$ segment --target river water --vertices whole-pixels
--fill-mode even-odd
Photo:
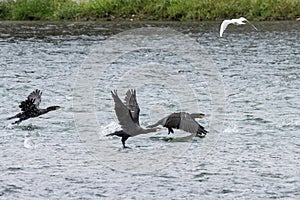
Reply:
[[[300,67],[300,22],[285,21],[281,22],[253,22],[259,31],[252,30],[251,26],[229,26],[222,38],[218,37],[219,23],[50,23],[46,24],[40,23],[3,22],[0,26],[0,65],[1,69],[0,90],[1,101],[0,142],[0,199],[211,199],[297,199],[300,195]],[[120,139],[104,135],[119,129],[110,90],[117,89],[121,99],[129,88],[136,88],[138,100],[141,109],[140,118],[143,127],[174,111],[204,112],[208,117],[198,120],[209,132],[205,138],[198,138],[179,130],[169,136],[166,130],[127,139],[128,149],[122,149]],[[19,112],[18,104],[35,88],[43,91],[41,107],[60,105],[62,109],[15,125],[5,119]]]

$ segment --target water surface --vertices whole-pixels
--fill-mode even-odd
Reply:
[[[300,89],[300,51],[299,38],[300,22],[266,22],[254,23],[259,31],[252,30],[250,26],[228,27],[222,39],[218,37],[219,23],[116,23],[92,24],[80,23],[68,24],[54,23],[50,24],[34,23],[5,22],[0,25],[0,65],[1,69],[0,92],[2,108],[0,138],[1,149],[0,182],[0,197],[4,199],[93,199],[106,197],[110,199],[179,199],[183,198],[234,199],[295,199],[300,196],[299,163],[300,131]],[[124,55],[114,62],[106,73],[100,77],[95,90],[95,102],[85,102],[94,106],[99,130],[99,142],[107,144],[113,155],[128,156],[141,155],[145,157],[177,147],[184,150],[168,160],[167,165],[152,173],[125,173],[126,167],[111,166],[111,162],[118,165],[119,161],[112,157],[109,165],[101,161],[80,137],[74,114],[86,111],[73,107],[74,91],[80,73],[81,67],[97,45],[112,35],[130,29],[150,26],[157,27],[170,27],[190,37],[203,47],[203,52],[209,55],[216,67],[224,84],[225,102],[225,114],[224,129],[218,136],[216,144],[206,151],[202,151],[204,145],[216,135],[211,124],[212,105],[208,84],[196,70],[182,59],[169,52],[159,50],[141,50]],[[189,135],[180,131],[173,135],[167,135],[166,130],[156,134],[131,138],[127,142],[131,149],[123,151],[119,138],[108,138],[103,135],[118,128],[109,91],[117,88],[122,99],[127,87],[135,84],[137,78],[125,73],[128,68],[137,64],[155,68],[156,76],[140,76],[139,82],[151,79],[158,81],[136,89],[141,110],[142,127],[169,113],[186,109],[190,112],[195,102],[199,104],[196,108],[208,115],[207,119],[198,121],[211,132],[206,137],[175,141]],[[6,118],[18,112],[18,105],[30,92],[37,88],[43,91],[41,107],[60,104],[64,109],[37,118],[25,121],[18,126],[11,126]],[[182,99],[167,90],[159,81],[167,76],[166,71],[172,75],[185,77],[194,93],[195,99]],[[23,143],[27,137],[36,144],[31,149]]]

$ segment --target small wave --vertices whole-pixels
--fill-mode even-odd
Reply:
[[[38,129],[43,129],[41,127],[34,125],[31,124],[27,125],[23,125],[16,127],[22,130],[31,131]]]
[[[238,128],[236,124],[237,123],[231,123],[227,125],[224,130],[224,133],[237,133],[238,132]]]
[[[24,142],[24,147],[28,149],[36,149],[36,145],[34,141],[33,142],[32,138],[28,137],[25,137]]]
[[[8,129],[13,129],[14,125],[10,123],[5,127]]]
[[[8,129],[13,129],[15,128],[23,130],[30,131],[37,129],[41,129],[42,128],[35,125],[30,124],[26,125],[22,125],[9,123],[5,126],[7,130]]]

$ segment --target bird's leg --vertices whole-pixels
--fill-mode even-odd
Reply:
[[[21,119],[18,120],[12,123],[14,126],[14,124],[18,124],[23,120]]]
[[[173,133],[174,133],[173,129],[170,127],[168,127],[168,134]]]
[[[122,136],[121,140],[123,145],[123,148],[130,148],[126,146],[125,147],[125,142],[128,138],[128,136]]]

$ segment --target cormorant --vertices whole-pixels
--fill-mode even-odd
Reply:
[[[57,110],[61,108],[60,106],[52,106],[48,107],[45,109],[40,109],[39,106],[41,99],[42,92],[40,90],[36,89],[36,90],[30,93],[26,100],[22,101],[20,105],[18,106],[20,107],[22,112],[15,115],[16,116],[10,117],[9,116],[8,120],[16,118],[19,118],[19,120],[18,120],[11,124],[18,124],[22,121],[26,120],[30,118],[37,117],[50,111]]]
[[[185,112],[180,112],[176,113],[173,113],[163,118],[154,124],[152,125],[147,126],[147,128],[157,127],[155,126],[161,125],[164,127],[168,128],[168,134],[173,133],[175,133],[174,132],[173,128],[180,129],[190,133],[194,133],[200,136],[204,136],[208,133],[204,128],[204,127],[199,124],[195,119],[196,118],[204,118],[206,114],[198,113],[194,113],[190,114]]]
[[[125,142],[129,137],[133,137],[142,134],[144,134],[152,132],[156,132],[162,130],[159,128],[155,128],[153,127],[149,129],[144,129],[140,127],[139,120],[139,114],[140,110],[136,97],[136,92],[133,88],[132,90],[128,90],[125,97],[125,104],[121,101],[118,95],[116,90],[112,91],[111,92],[113,98],[115,103],[115,112],[119,121],[120,126],[124,130],[116,131],[112,133],[105,136],[111,136],[115,135],[122,138],[121,139],[124,148],[128,148],[125,146]]]

